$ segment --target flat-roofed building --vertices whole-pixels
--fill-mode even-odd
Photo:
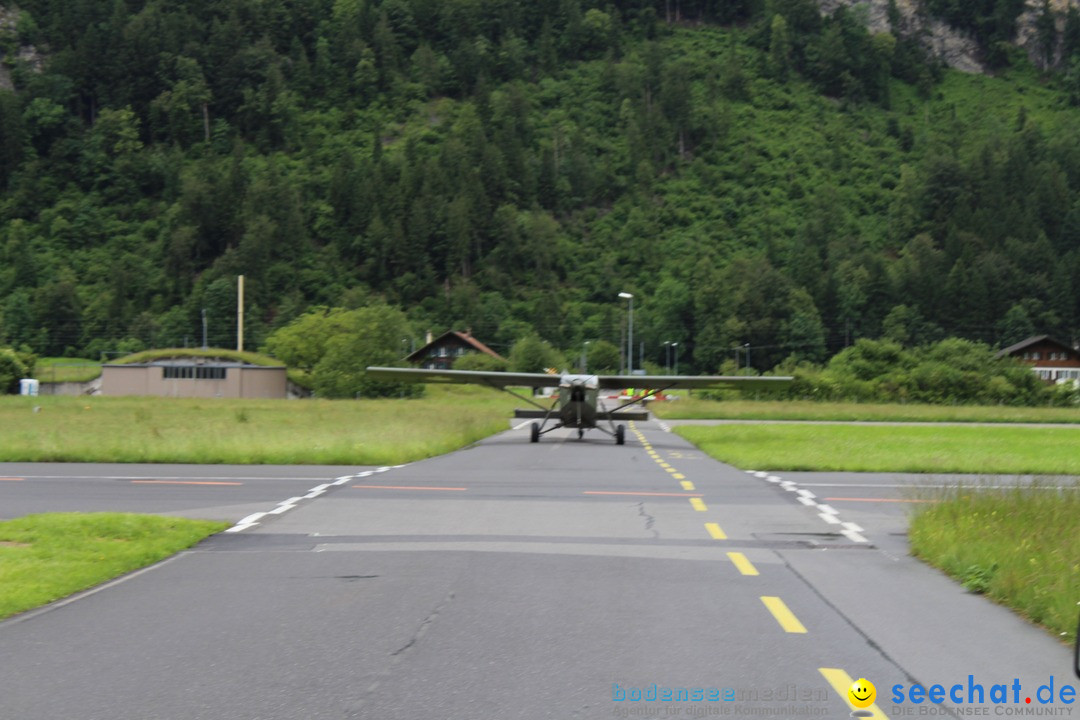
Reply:
[[[169,397],[222,398],[287,398],[288,383],[285,366],[265,366],[207,358],[180,357],[143,363],[121,364],[104,364],[102,370],[100,394],[109,396],[142,395]]]

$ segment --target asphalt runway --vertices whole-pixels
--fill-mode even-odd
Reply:
[[[360,718],[555,718],[748,716],[849,718],[846,686],[861,676],[877,685],[876,717],[954,713],[1002,716],[1032,710],[1071,715],[1059,692],[1074,680],[1069,648],[906,556],[903,531],[913,483],[947,484],[956,478],[745,471],[722,465],[652,422],[636,424],[622,448],[601,435],[558,431],[531,445],[526,430],[509,431],[455,454],[396,468],[0,465],[0,518],[48,510],[129,510],[226,519],[237,525],[186,553],[86,595],[0,623],[0,719],[77,718],[84,720]],[[955,693],[942,705],[891,702],[917,682]],[[1055,703],[1041,704],[1039,691],[1053,676]],[[1007,702],[994,704],[995,685],[1007,686]]]

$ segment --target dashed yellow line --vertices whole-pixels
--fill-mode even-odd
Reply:
[[[669,464],[659,459],[658,463],[660,466],[666,469],[671,467]]]
[[[727,556],[739,571],[742,575],[751,576],[757,576],[760,574],[755,567],[746,557],[743,553],[737,552],[728,552]]]
[[[690,481],[682,480],[680,484],[684,490],[691,491],[695,490],[694,484]],[[672,477],[679,477],[677,474]]]
[[[762,596],[760,598],[767,608],[785,631],[791,633],[807,633],[806,629],[779,597],[771,596]]]
[[[850,701],[848,697],[848,691],[854,681],[843,669],[835,668],[819,668],[819,672],[825,677],[834,690],[849,707],[853,710],[857,709]],[[887,720],[887,716],[878,708],[876,704],[873,704],[869,707],[864,709],[871,714],[865,716],[874,718],[878,720]]]
[[[684,480],[686,476],[680,473],[676,473],[671,476],[675,479],[680,480]]]
[[[727,536],[717,523],[706,523],[705,528],[713,539],[720,540],[727,539]]]
[[[703,512],[708,510],[705,504],[700,498],[690,498],[690,503],[695,511]]]

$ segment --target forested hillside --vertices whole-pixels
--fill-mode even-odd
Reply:
[[[945,71],[911,39],[867,32],[853,11],[822,17],[812,0],[187,0],[19,0],[16,24],[0,38],[16,88],[0,94],[0,343],[58,356],[200,343],[205,307],[211,345],[234,344],[235,275],[246,275],[249,347],[313,306],[360,307],[381,300],[404,309],[418,341],[426,330],[467,329],[504,354],[514,341],[534,331],[557,347],[577,353],[586,340],[619,343],[627,308],[620,291],[635,294],[635,341],[645,342],[646,359],[663,364],[666,342],[679,342],[681,368],[711,372],[749,343],[753,365],[764,370],[787,358],[821,361],[859,337],[887,337],[908,345],[954,336],[1006,344],[1038,330],[1072,340],[1080,333],[1080,112],[1073,74],[1042,75],[999,44],[1014,29],[998,15],[1007,2],[929,4],[976,29],[1002,69],[996,78]],[[18,55],[31,45],[45,58],[42,72]]]

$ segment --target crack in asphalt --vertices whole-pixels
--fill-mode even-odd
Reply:
[[[366,689],[362,697],[353,708],[347,710],[347,717],[352,718],[359,718],[364,716],[363,707],[373,696],[383,681],[391,675],[394,670],[404,659],[430,629],[441,613],[455,598],[455,592],[450,592],[422,621],[406,644],[389,654],[390,661],[384,670]]]
[[[638,512],[638,516],[646,519],[645,529],[652,532],[654,539],[659,539],[659,532],[653,528],[655,521],[655,517],[647,513],[644,508],[644,501],[637,503]]]

